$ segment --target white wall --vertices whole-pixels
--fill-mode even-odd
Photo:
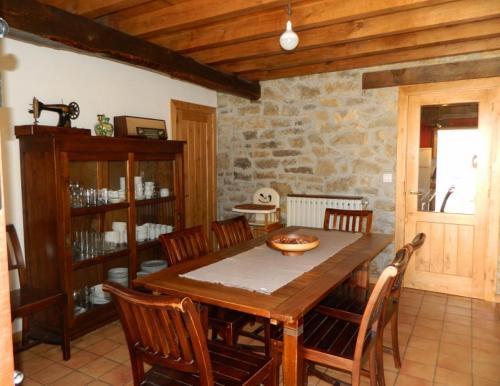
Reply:
[[[28,112],[34,95],[44,103],[67,103],[75,101],[80,105],[80,117],[72,122],[73,126],[93,129],[98,112],[111,117],[119,115],[129,115],[162,119],[166,120],[171,138],[170,115],[170,98],[216,107],[217,103],[217,96],[215,91],[127,65],[77,53],[42,47],[9,39],[1,39],[0,44],[1,55],[0,64],[2,72],[1,85],[3,106],[0,112],[0,126],[3,149],[3,167],[5,190],[6,223],[14,223],[19,236],[23,241],[23,226],[20,177],[19,144],[13,133],[13,126],[33,123],[32,117]],[[57,121],[57,113],[43,111],[40,118],[40,124],[56,125]]]

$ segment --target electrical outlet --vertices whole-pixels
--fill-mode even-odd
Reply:
[[[384,173],[383,176],[383,182],[386,183],[392,183],[392,173]]]

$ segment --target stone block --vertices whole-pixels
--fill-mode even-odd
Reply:
[[[240,168],[242,169],[246,169],[250,168],[252,164],[250,160],[247,158],[236,158],[234,161],[234,167]]]

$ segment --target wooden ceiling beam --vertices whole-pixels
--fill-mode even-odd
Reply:
[[[479,52],[491,51],[500,49],[500,37],[464,42],[440,44],[434,46],[403,50],[364,57],[350,58],[318,64],[313,64],[282,69],[266,71],[255,71],[242,74],[246,79],[257,80],[261,81],[320,73],[339,71],[357,68],[365,68],[374,66],[405,62],[457,55]]]
[[[462,23],[468,23],[489,18],[500,17],[500,7],[497,0],[476,0],[477,7],[465,7],[471,0],[463,0],[444,4],[367,18],[299,32],[300,41],[297,51],[335,44],[351,42],[364,39],[368,39],[450,25]],[[283,53],[279,45],[277,35],[269,38],[261,39],[194,52],[189,55],[195,59],[204,63],[213,64],[242,59]]]
[[[149,2],[150,0],[88,0],[38,0],[42,3],[59,8],[68,12],[90,18],[96,18],[119,11]]]
[[[193,0],[188,2],[184,2],[143,14],[124,19],[110,17],[107,21],[108,25],[131,35],[141,37],[149,37],[171,31],[178,31],[187,28],[192,28],[205,24],[233,18],[259,11],[265,10],[270,8],[283,7],[288,3],[288,0],[256,0],[252,1],[244,0]],[[295,2],[304,0],[294,0]],[[285,12],[284,7],[281,12]]]
[[[216,67],[222,70],[234,73],[248,72],[263,69],[270,70],[324,62],[329,62],[337,60],[376,54],[398,50],[452,42],[456,42],[500,36],[500,18],[488,20],[437,28],[359,41],[293,52],[288,54],[284,53],[276,55],[221,64]]]
[[[11,29],[10,35],[18,39],[52,46],[67,47],[93,54],[100,57],[112,59],[159,72],[212,89],[229,93],[251,99],[258,99],[260,95],[260,85],[256,82],[247,81],[235,75],[223,72],[167,49],[128,35],[99,24],[82,16],[74,15],[53,7],[45,5],[33,0],[0,0],[0,16],[7,21]]]
[[[500,58],[466,61],[398,69],[373,72],[363,74],[362,85],[362,89],[368,89],[428,83],[494,77],[500,77]]]
[[[189,53],[200,49],[219,46],[272,36],[278,49],[277,38],[283,31],[287,16],[282,8],[270,11],[257,13],[241,18],[232,19],[222,23],[208,25],[184,31],[177,31],[169,35],[163,35],[149,39],[155,43],[182,53]],[[389,0],[379,1],[359,0],[355,1],[335,0],[318,0],[311,2],[303,2],[293,5],[292,19],[295,31],[300,31],[310,28],[345,22],[405,10],[443,3],[450,0]],[[353,22],[349,26],[354,32],[364,27],[361,23]],[[124,28],[124,32],[130,32]]]

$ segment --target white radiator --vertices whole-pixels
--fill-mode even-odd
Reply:
[[[356,196],[324,196],[302,195],[289,195],[287,198],[287,226],[294,226],[292,225],[323,228],[325,209],[328,208],[340,209],[359,210],[363,209],[362,201],[364,197]]]

